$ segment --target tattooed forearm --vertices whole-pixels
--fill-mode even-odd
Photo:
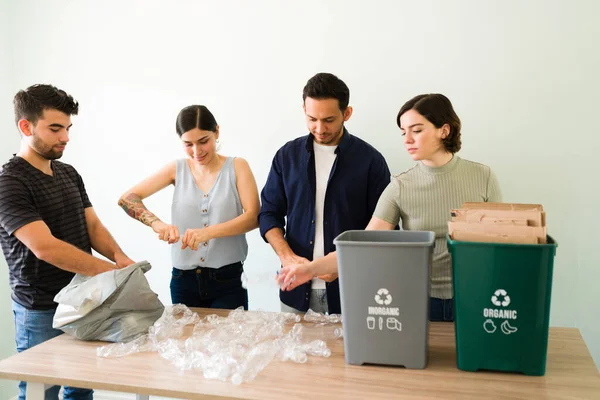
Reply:
[[[152,223],[159,219],[151,212],[146,208],[141,199],[140,196],[134,193],[130,193],[125,197],[121,197],[118,203],[121,208],[131,217],[138,220],[146,225],[151,226]]]

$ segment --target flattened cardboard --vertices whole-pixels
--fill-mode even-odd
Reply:
[[[496,243],[519,244],[538,244],[539,238],[532,236],[520,236],[482,233],[478,233],[459,231],[455,231],[451,236],[452,240],[475,242]]]
[[[466,209],[506,210],[510,211],[513,210],[543,211],[544,211],[542,205],[538,204],[531,204],[509,203],[480,202],[464,202],[461,208]]]
[[[508,236],[526,236],[538,238],[538,243],[546,243],[546,227],[521,226],[501,225],[489,224],[471,223],[460,221],[450,221],[448,224],[448,229],[451,236],[454,237],[454,232],[467,232],[481,234],[494,234]]]
[[[476,209],[463,208],[451,210],[452,221],[464,221],[472,223],[478,222],[487,223],[492,223],[514,225],[522,225],[522,221],[526,220],[525,225],[538,227],[546,225],[545,216],[545,212],[541,211],[521,210],[484,209]],[[515,221],[511,223],[508,221]]]
[[[516,226],[530,226],[527,219],[521,218],[506,218],[490,217],[486,216],[474,221],[467,220],[467,222],[478,222],[484,224],[509,225]]]

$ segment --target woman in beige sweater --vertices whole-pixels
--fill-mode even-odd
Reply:
[[[430,321],[454,321],[453,304],[451,261],[446,244],[447,223],[450,217],[450,209],[458,208],[465,202],[501,202],[501,195],[497,179],[489,167],[475,162],[464,160],[456,155],[461,146],[461,123],[448,98],[441,94],[423,94],[415,97],[404,104],[398,113],[397,120],[407,152],[417,164],[403,173],[393,176],[389,185],[381,196],[367,230],[393,230],[398,224],[405,230],[417,230],[434,231],[436,240],[430,277],[431,283]],[[289,266],[281,270],[276,280],[289,291],[316,276],[337,273],[337,257],[335,252],[323,258],[309,263]]]

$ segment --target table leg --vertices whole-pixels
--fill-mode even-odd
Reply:
[[[48,386],[43,383],[33,382],[27,382],[26,389],[26,396],[27,400],[45,400],[45,391]]]
[[[149,395],[137,394],[136,395],[136,400],[149,400]]]

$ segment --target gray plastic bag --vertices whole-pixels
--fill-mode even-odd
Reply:
[[[146,260],[118,270],[110,271],[90,277],[77,274],[69,284],[55,296],[54,300],[58,305],[53,321],[53,328],[59,329],[79,339],[86,340],[98,340],[114,342],[120,342],[129,340],[140,334],[147,333],[148,329],[162,315],[164,307],[158,298],[157,294],[152,291],[144,274],[152,267]]]

